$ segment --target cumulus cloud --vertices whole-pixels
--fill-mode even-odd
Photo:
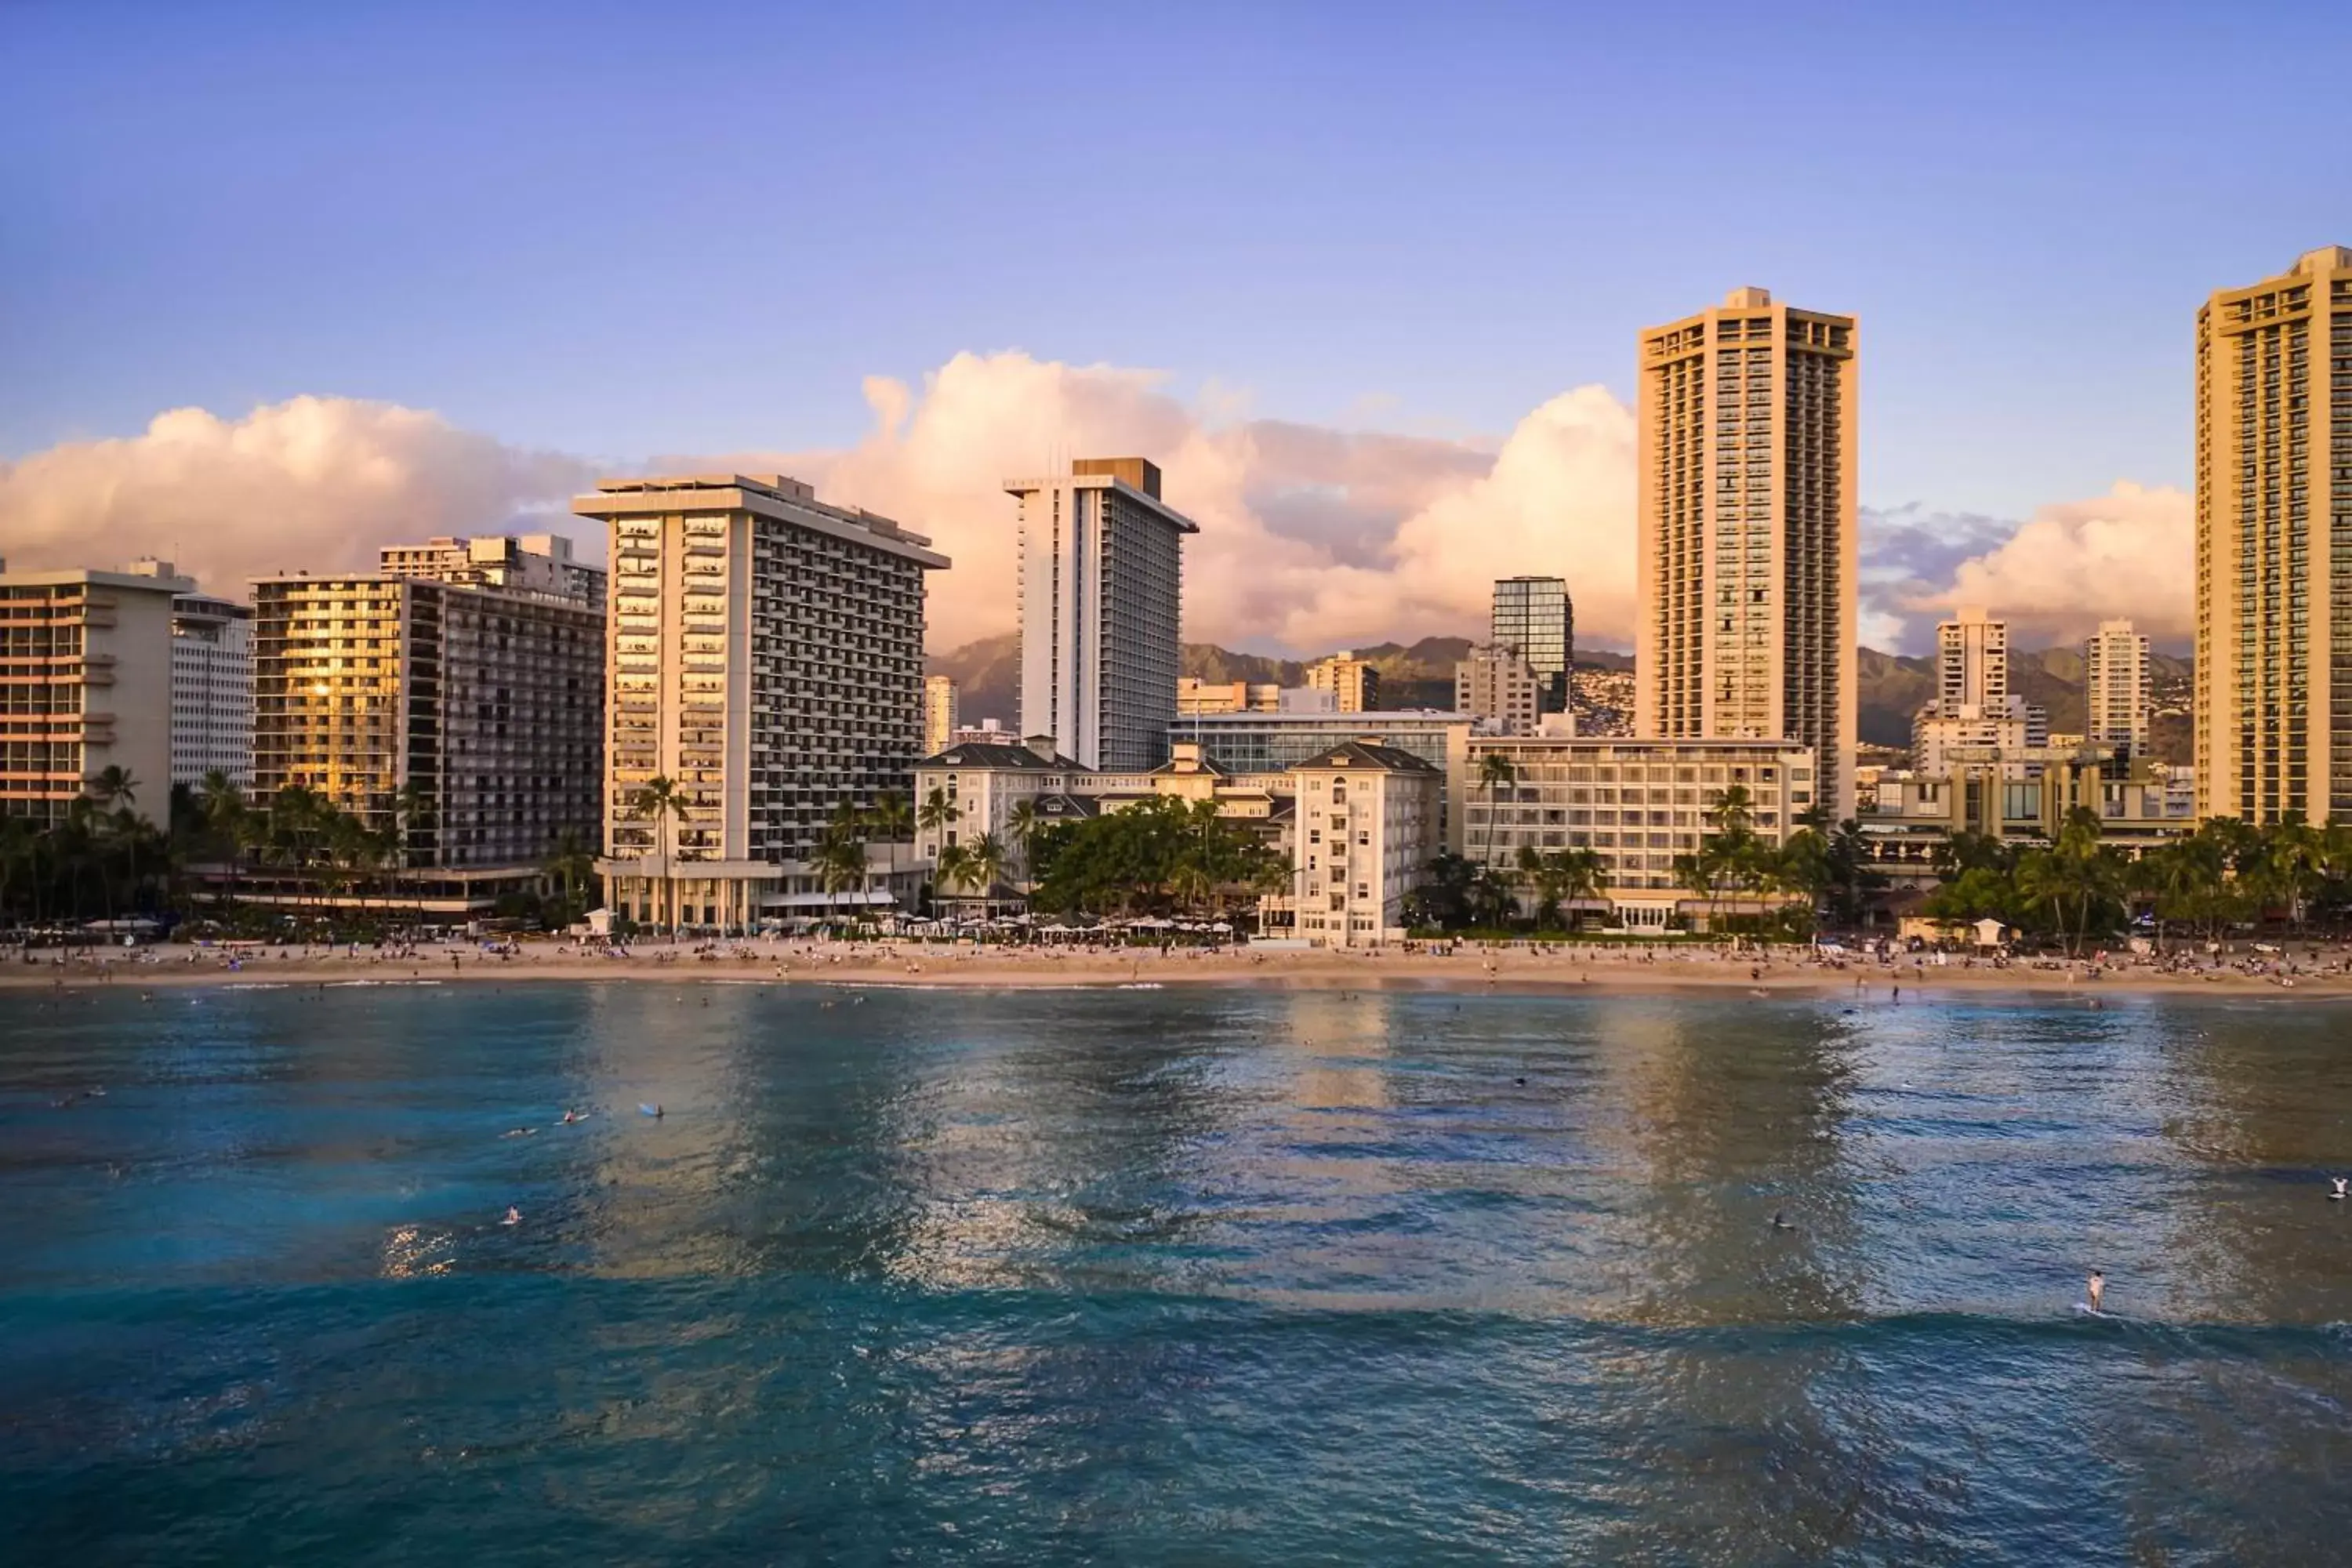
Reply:
[[[195,407],[161,413],[136,437],[63,444],[0,468],[0,550],[13,568],[120,565],[142,554],[169,558],[212,590],[242,595],[250,577],[290,570],[331,571],[372,567],[380,544],[438,534],[569,527],[562,513],[565,500],[591,473],[574,458],[516,449],[421,410],[346,398],[305,395],[229,420]]]
[[[1947,585],[1912,594],[1906,603],[1914,610],[1940,611],[1964,605],[1984,605],[2011,623],[2013,638],[2026,645],[2076,639],[2095,629],[2102,617],[2130,616],[2141,631],[2161,641],[2185,641],[2194,631],[2194,520],[2191,496],[2179,489],[2119,481],[2105,496],[2044,506],[1995,547],[1955,563]]]
[[[1480,633],[1496,576],[1540,572],[1569,580],[1583,645],[1630,647],[1634,625],[1634,425],[1630,409],[1597,385],[1559,393],[1497,438],[1453,439],[1348,430],[1255,416],[1230,395],[1180,398],[1156,372],[962,353],[913,385],[889,377],[867,380],[868,430],[844,448],[648,458],[646,469],[778,469],[813,482],[826,500],[868,507],[931,535],[957,564],[932,580],[930,646],[941,649],[1014,626],[1014,508],[1002,479],[1065,471],[1073,456],[1147,455],[1163,468],[1167,500],[1202,524],[1186,547],[1185,636],[1267,652],[1307,654],[1384,639]],[[366,567],[382,543],[437,534],[565,527],[598,559],[603,542],[563,510],[594,472],[576,457],[520,449],[415,408],[334,397],[300,397],[228,420],[196,408],[166,412],[135,437],[66,444],[0,468],[0,550],[15,566],[116,564],[144,552],[169,556],[217,589],[237,592],[253,574]],[[2103,616],[2129,613],[2158,638],[2184,637],[2190,626],[2190,504],[2180,491],[2119,483],[2107,496],[2047,507],[2024,523],[1911,506],[1862,515],[1865,641],[1910,647],[1946,607],[1982,602],[2008,616],[2025,640],[2079,637]]]
[[[957,565],[933,584],[930,615],[935,648],[1013,628],[1014,503],[1001,492],[1002,479],[1065,471],[1073,456],[1148,455],[1163,468],[1166,500],[1202,525],[1185,547],[1187,637],[1281,651],[1315,652],[1349,642],[1476,632],[1485,624],[1493,577],[1542,572],[1569,578],[1582,635],[1616,644],[1631,637],[1633,588],[1632,414],[1597,386],[1561,395],[1529,415],[1500,443],[1353,432],[1235,416],[1228,406],[1185,404],[1152,372],[1045,362],[1011,353],[958,355],[915,387],[877,377],[865,386],[874,425],[854,447],[739,458],[808,479],[825,499],[868,507],[931,534]]]

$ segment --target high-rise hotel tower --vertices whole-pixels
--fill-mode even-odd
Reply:
[[[1644,737],[1786,740],[1812,747],[1819,773],[1811,797],[1842,819],[1854,811],[1853,764],[1857,726],[1856,382],[1855,320],[1775,304],[1766,289],[1734,289],[1722,306],[1642,333],[1637,416],[1640,468],[1637,732]]]
[[[2196,812],[2270,824],[2294,811],[2313,822],[2352,819],[2352,248],[2330,246],[2303,255],[2286,273],[2244,288],[2215,292],[2198,314],[2196,356]]]
[[[607,479],[572,503],[573,512],[610,525],[611,556],[604,875],[609,901],[635,920],[731,931],[828,905],[814,858],[820,835],[839,806],[870,807],[884,791],[908,792],[923,742],[925,574],[950,564],[924,538],[877,514],[818,502],[810,485],[781,475],[709,474]],[[644,799],[656,778],[668,780],[675,802],[665,811]]]
[[[1067,477],[1004,480],[1003,489],[1019,500],[1021,731],[1025,736],[1051,736],[1059,753],[1088,768],[1117,772],[1143,771],[1165,762],[1180,672],[1181,540],[1198,527],[1161,501],[1159,468],[1140,458],[1077,459]]]

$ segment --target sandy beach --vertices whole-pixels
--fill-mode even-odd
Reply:
[[[505,951],[452,943],[398,952],[270,947],[236,952],[175,945],[88,952],[64,961],[52,952],[0,963],[0,990],[18,992],[109,987],[628,981],[1007,987],[1204,984],[1341,989],[1486,990],[1702,989],[1878,994],[2068,991],[2079,994],[2186,993],[2279,997],[2352,994],[2352,952],[2298,942],[2275,954],[2177,951],[2166,960],[2131,957],[1996,961],[1922,952],[1886,959],[1816,957],[1808,950],[1744,951],[1496,943],[1359,951],[1103,949],[801,941],[647,943],[609,952],[564,941],[522,942]]]

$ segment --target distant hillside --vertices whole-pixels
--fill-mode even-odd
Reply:
[[[1859,650],[1858,735],[1866,743],[1907,747],[1913,716],[1934,693],[1935,662],[1932,657],[1897,656],[1865,647]],[[928,668],[959,681],[961,710],[966,724],[993,717],[1011,729],[1018,718],[1018,637],[1008,633],[930,656]],[[1384,707],[1447,709],[1453,702],[1454,668],[1473,645],[1468,638],[1432,637],[1408,646],[1391,642],[1359,647],[1353,652],[1374,662],[1381,676]],[[2080,648],[2065,647],[2011,652],[2011,681],[2018,693],[2046,707],[2053,731],[2079,732],[2084,711]],[[1182,646],[1182,674],[1213,682],[1244,681],[1294,686],[1304,684],[1306,662],[1239,653],[1211,643]],[[2158,706],[2186,710],[2190,661],[2158,654],[2151,659]],[[2187,762],[2190,753],[2186,714],[2159,714],[2154,726],[2153,752],[2164,760]],[[1603,650],[1579,649],[1578,663],[1584,669],[1630,673],[1633,657]]]

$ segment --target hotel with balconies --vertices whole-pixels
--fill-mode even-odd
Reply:
[[[2198,314],[2196,338],[2196,813],[2269,825],[2297,813],[2311,823],[2352,820],[2352,248],[2331,245],[2305,254],[2285,273],[2243,288],[2216,291]]]
[[[1856,352],[1854,319],[1777,305],[1766,289],[1735,289],[1721,306],[1641,333],[1638,405],[1639,513],[1636,734],[1654,738],[1786,741],[1811,748],[1817,761],[1819,796],[1840,819],[1852,815],[1857,722]]]
[[[884,792],[910,793],[924,736],[924,574],[950,564],[922,536],[875,513],[818,502],[810,485],[787,477],[709,474],[606,479],[572,510],[610,528],[611,612],[606,656],[612,699],[607,735],[604,870],[608,903],[634,920],[730,931],[838,906],[813,858],[824,826],[840,806],[871,807]],[[675,811],[656,816],[640,804],[656,777],[673,784]]]
[[[192,591],[194,584],[165,574],[83,570],[7,572],[0,563],[0,814],[47,827],[62,820],[91,780],[110,766],[120,766],[135,781],[138,795],[133,808],[152,819],[163,819],[172,779],[173,596]]]
[[[389,838],[405,894],[440,912],[478,912],[503,894],[536,887],[542,861],[567,831],[592,845],[603,822],[604,608],[558,593],[521,592],[379,574],[350,576],[276,576],[254,582],[255,675],[254,799],[264,807],[285,787],[302,785]]]

